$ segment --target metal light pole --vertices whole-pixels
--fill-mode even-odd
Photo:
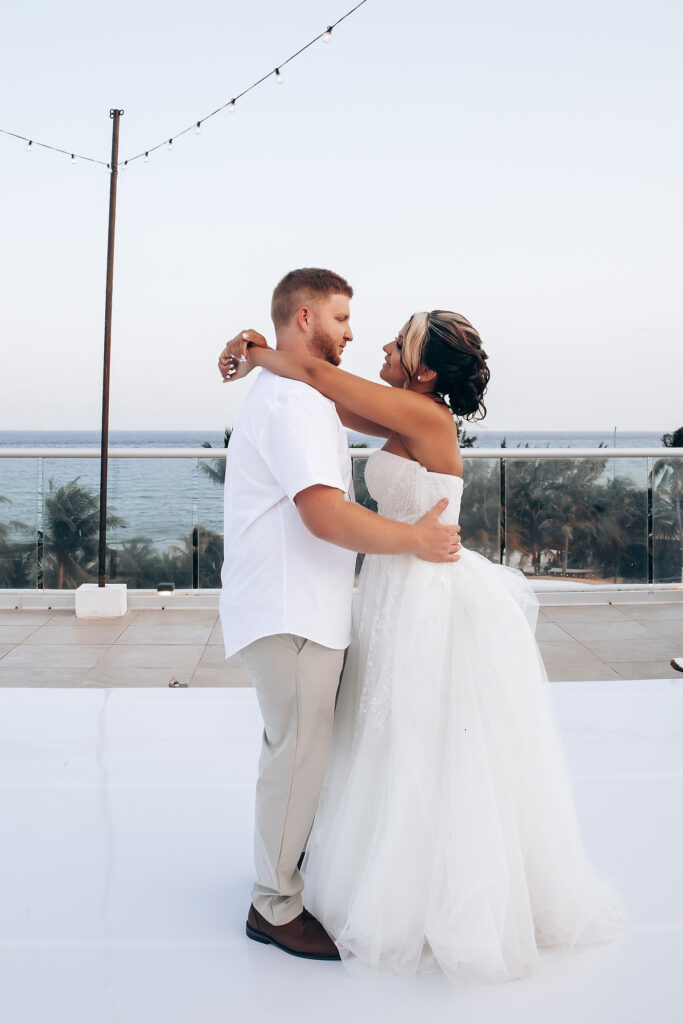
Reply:
[[[110,186],[108,240],[106,284],[103,384],[102,403],[100,499],[99,518],[99,587],[105,588],[106,554],[107,489],[109,414],[109,397],[112,305],[113,290],[114,246],[115,236],[118,148],[120,117],[124,114],[124,110],[110,109],[110,117],[113,121]]]

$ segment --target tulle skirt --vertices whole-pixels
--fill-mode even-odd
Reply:
[[[492,982],[521,977],[538,970],[538,947],[559,946],[569,948],[616,939],[624,930],[625,916],[619,897],[597,876],[582,846],[567,770],[549,700],[547,679],[534,638],[538,601],[521,573],[494,564],[465,548],[457,564],[435,565],[410,556],[372,556],[365,559],[354,610],[354,638],[348,653],[337,706],[333,752],[304,864],[306,904],[336,940],[345,963],[365,973],[412,973],[440,969],[453,979]]]

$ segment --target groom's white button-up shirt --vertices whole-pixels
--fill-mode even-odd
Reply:
[[[339,489],[353,501],[352,473],[347,437],[332,402],[304,383],[281,378],[263,369],[246,400],[231,437],[227,460],[225,487],[225,545],[220,612],[227,657],[261,637],[290,632],[337,650],[349,644],[355,553],[315,537],[305,526],[292,499],[301,491],[318,483]]]

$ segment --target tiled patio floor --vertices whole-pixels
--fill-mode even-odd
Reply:
[[[72,610],[34,610],[0,611],[0,686],[99,687],[166,686],[171,676],[193,686],[249,686],[249,677],[239,657],[224,660],[220,625],[216,609],[130,610],[123,619],[77,620]],[[683,602],[641,604],[542,606],[536,637],[551,681],[681,678],[669,665],[671,658],[683,656]]]

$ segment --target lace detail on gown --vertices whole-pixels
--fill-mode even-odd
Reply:
[[[394,665],[393,652],[381,651],[382,665],[379,661],[384,622],[395,619],[402,599],[405,573],[413,557],[404,555],[378,556],[368,555],[364,560],[356,606],[363,609],[362,616],[355,615],[354,632],[367,638],[367,652],[359,704],[359,728],[366,716],[370,728],[378,731],[383,729],[390,706]],[[380,450],[371,455],[366,465],[365,480],[370,493],[377,503],[379,514],[396,521],[414,523],[442,498],[447,497],[450,503],[441,518],[442,522],[457,523],[463,482],[458,477],[429,472],[418,463]],[[446,589],[453,581],[452,566],[432,564],[431,571],[436,586]],[[364,600],[370,578],[374,597],[369,604]]]

